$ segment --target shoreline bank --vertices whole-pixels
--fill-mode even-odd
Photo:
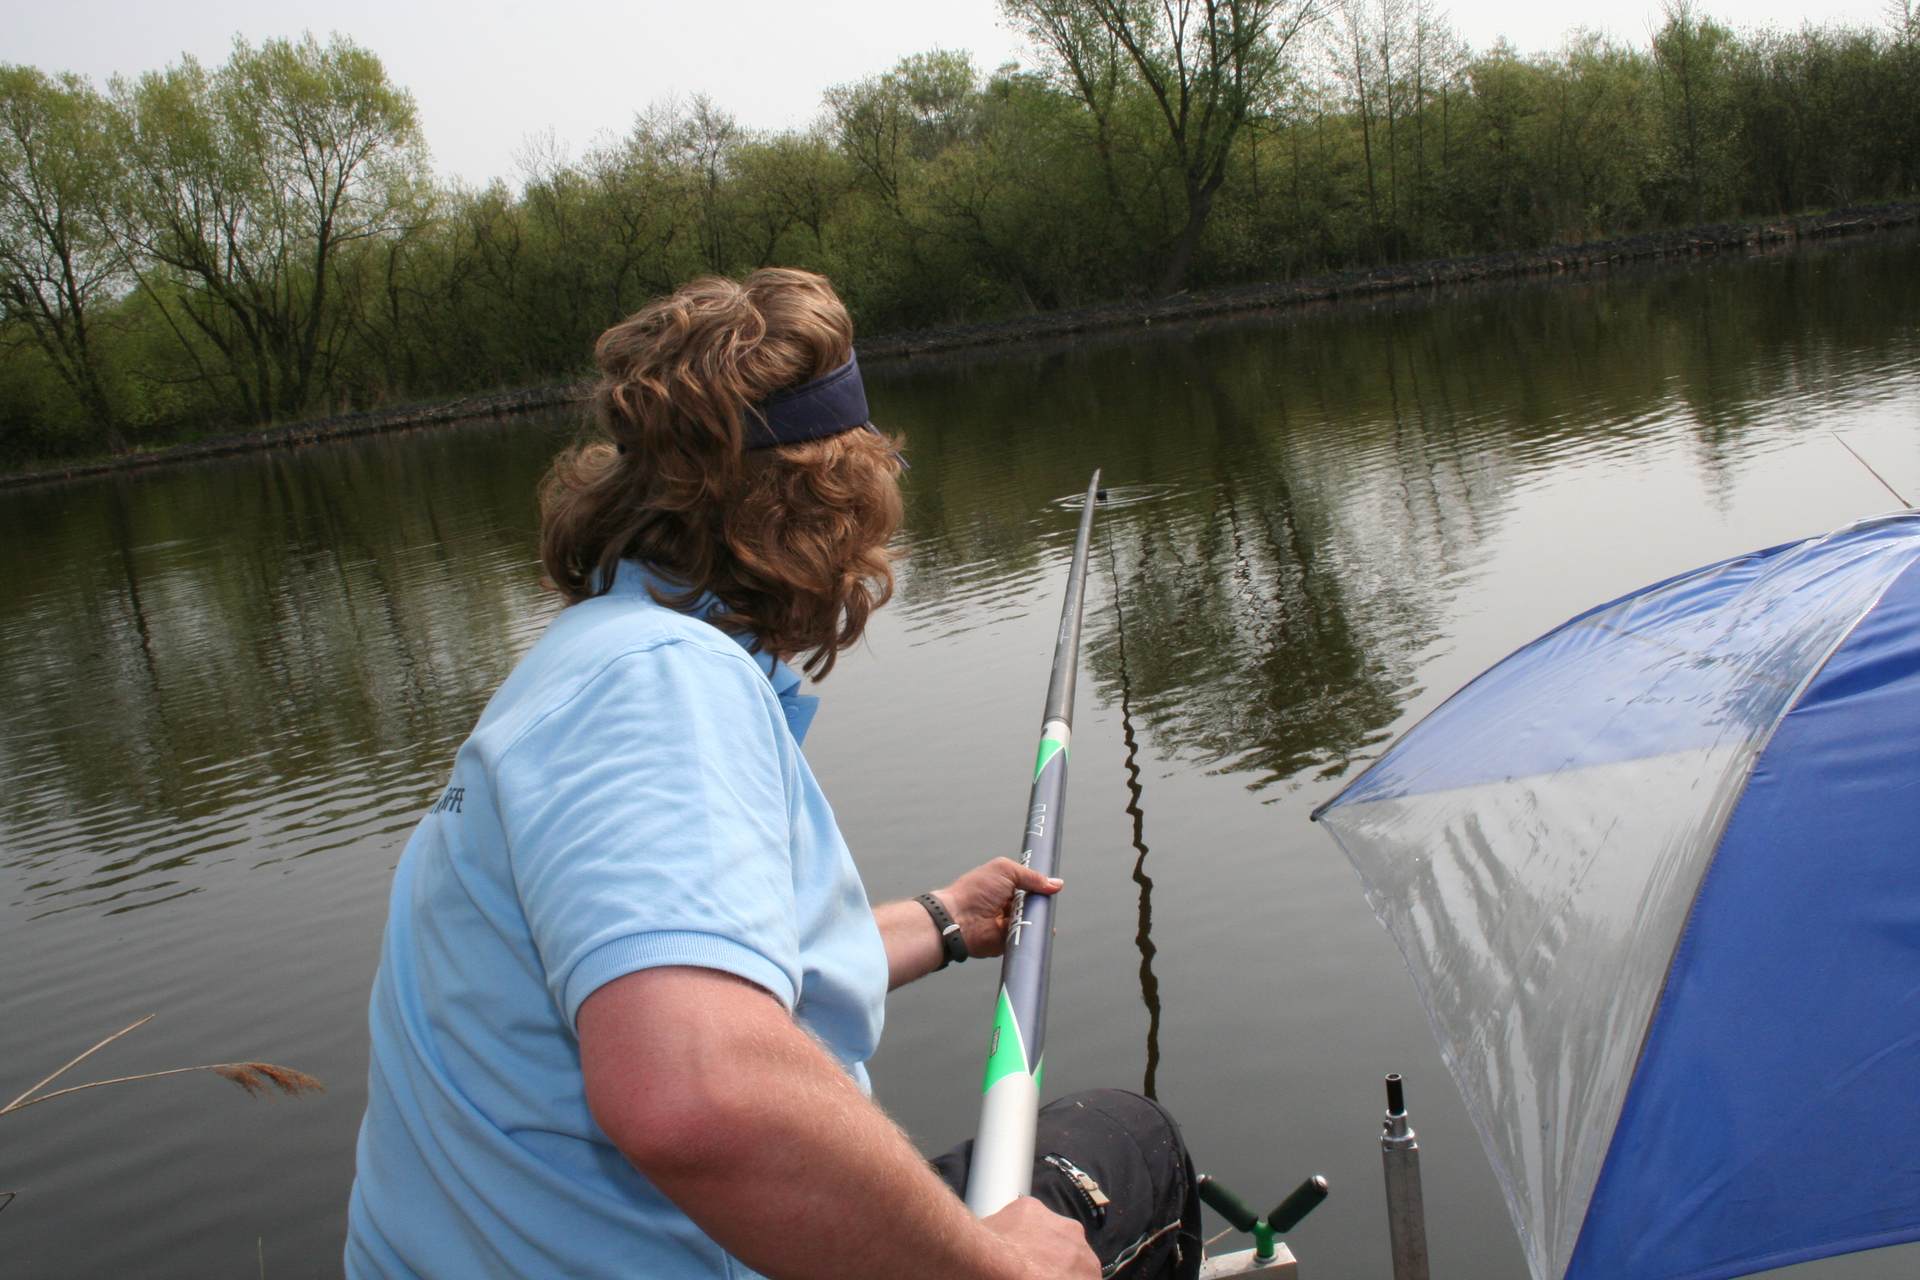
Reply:
[[[1690,261],[1727,252],[1779,251],[1799,244],[1920,225],[1920,204],[1907,201],[1745,223],[1722,223],[1545,248],[1440,259],[1325,274],[1283,282],[1223,287],[1148,301],[1101,304],[1008,319],[885,335],[859,342],[863,362],[869,366],[928,355],[1245,313],[1368,299],[1431,288],[1547,276],[1577,277],[1630,264]],[[25,487],[274,448],[296,447],[328,440],[517,415],[581,402],[592,388],[590,380],[460,397],[400,408],[369,411],[223,435],[151,450],[0,473],[0,489]]]

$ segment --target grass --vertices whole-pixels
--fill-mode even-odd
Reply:
[[[276,1091],[289,1097],[325,1091],[320,1080],[293,1068],[261,1061],[247,1061],[200,1064],[94,1080],[46,1092],[41,1092],[100,1050],[152,1021],[156,1015],[148,1014],[94,1044],[0,1108],[0,1117],[65,1096],[96,1088],[200,1072],[216,1074],[255,1096]]]
[[[324,1091],[324,1085],[317,1079],[292,1067],[260,1061],[245,1061],[210,1063],[104,1078],[47,1090],[66,1074],[109,1045],[152,1021],[156,1015],[149,1014],[95,1043],[0,1108],[0,1118],[48,1101],[97,1088],[194,1073],[210,1073],[235,1084],[251,1096],[276,1093],[293,1097]],[[17,1190],[0,1191],[0,1211],[8,1207],[18,1195]]]

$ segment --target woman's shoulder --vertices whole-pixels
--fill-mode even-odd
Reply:
[[[489,702],[474,733],[504,747],[532,726],[551,717],[584,712],[607,703],[684,708],[691,705],[723,714],[729,707],[743,713],[777,706],[777,698],[760,665],[738,640],[701,619],[631,595],[603,595],[570,606],[557,617]]]

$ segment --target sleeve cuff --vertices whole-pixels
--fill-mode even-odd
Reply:
[[[569,1026],[577,1033],[577,1011],[586,998],[603,985],[627,974],[654,967],[681,966],[711,969],[731,974],[763,987],[791,1011],[797,995],[791,978],[781,967],[761,953],[736,940],[717,934],[693,931],[658,931],[620,937],[597,947],[579,961],[565,982],[562,1005]]]

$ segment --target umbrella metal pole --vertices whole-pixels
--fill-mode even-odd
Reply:
[[[1417,1137],[1406,1112],[1402,1079],[1397,1073],[1386,1076],[1388,1103],[1381,1140],[1393,1280],[1429,1280],[1429,1266]]]

